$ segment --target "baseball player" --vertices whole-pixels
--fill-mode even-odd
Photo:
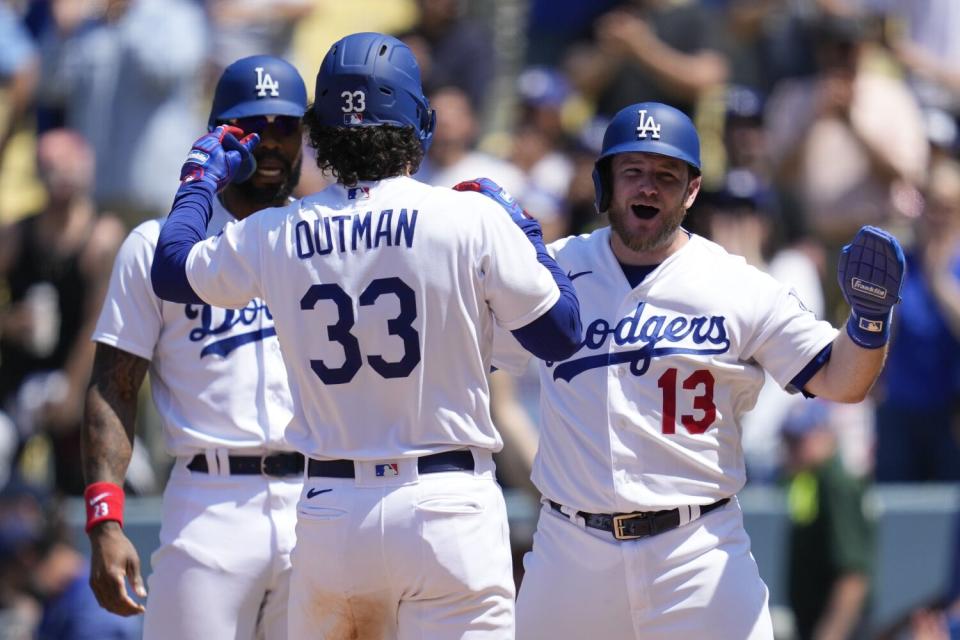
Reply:
[[[544,500],[517,605],[517,639],[593,638],[642,640],[667,638],[772,639],[767,589],[759,576],[736,496],[745,481],[740,419],[756,402],[766,371],[784,388],[847,403],[862,400],[883,366],[892,307],[897,301],[904,263],[899,244],[885,232],[866,226],[842,252],[839,283],[852,310],[844,332],[814,318],[792,290],[709,241],[680,227],[701,185],[699,139],[693,123],[678,110],[660,103],[640,103],[621,110],[608,125],[594,173],[598,211],[609,213],[610,227],[551,243],[549,250],[574,282],[582,307],[585,336],[574,356],[538,365],[541,388],[541,437],[532,477]],[[512,371],[523,371],[527,358],[522,351],[497,341],[494,364]]]
[[[93,551],[91,585],[102,607],[123,616],[144,612],[144,607],[126,593],[125,577],[140,597],[146,596],[136,551],[122,531],[123,479],[130,459],[138,390],[149,369],[153,398],[163,422],[166,447],[177,458],[164,493],[159,549],[152,555],[144,638],[197,639],[286,638],[286,613],[291,551],[295,538],[295,505],[302,486],[304,459],[284,438],[284,428],[293,415],[292,400],[270,309],[253,294],[233,310],[202,303],[171,304],[155,297],[148,276],[163,220],[150,220],[133,229],[121,248],[94,336],[97,349],[83,428],[83,461],[86,480],[87,528]],[[276,57],[255,56],[241,59],[226,68],[217,85],[209,121],[210,130],[226,122],[260,134],[261,144],[244,168],[250,179],[231,185],[211,202],[210,236],[264,207],[286,203],[300,176],[303,114],[306,108],[306,89],[295,67]]]
[[[458,185],[460,191],[426,185],[411,178],[431,140],[435,116],[422,92],[419,69],[410,49],[394,37],[362,32],[337,41],[325,56],[317,76],[316,101],[304,118],[319,167],[337,176],[337,184],[283,208],[269,209],[225,229],[221,236],[200,242],[214,195],[238,171],[257,138],[221,128],[199,139],[185,164],[183,183],[159,241],[152,272],[154,288],[163,299],[188,300],[198,296],[211,304],[236,307],[251,297],[261,297],[273,313],[294,396],[294,416],[287,430],[287,440],[310,457],[300,502],[290,591],[289,638],[469,638],[513,639],[514,594],[506,512],[491,456],[502,444],[490,418],[488,380],[494,324],[507,328],[535,356],[558,361],[572,354],[580,339],[579,306],[568,278],[546,253],[538,224],[524,215],[515,202],[488,180]]]

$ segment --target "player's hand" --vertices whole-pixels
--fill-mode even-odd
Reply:
[[[842,249],[838,267],[838,279],[843,296],[851,308],[851,317],[847,324],[848,333],[855,343],[866,348],[878,348],[884,345],[889,337],[889,326],[892,309],[898,302],[905,269],[905,258],[898,241],[890,234],[876,227],[864,226],[849,244]]]
[[[100,606],[116,615],[127,616],[143,613],[146,608],[129,596],[126,586],[128,580],[136,595],[142,598],[147,597],[140,569],[140,561],[136,550],[117,522],[107,521],[95,526],[89,533],[92,551],[90,585]]]
[[[238,140],[236,136],[243,136],[243,131],[236,127],[222,125],[195,141],[181,170],[181,182],[185,184],[196,181],[203,181],[212,185],[218,192],[231,182],[241,182],[251,176],[256,166],[252,151],[259,142],[259,135],[251,134]]]

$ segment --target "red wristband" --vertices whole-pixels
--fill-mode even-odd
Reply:
[[[104,521],[117,521],[122,527],[123,519],[124,492],[121,486],[107,482],[96,482],[87,486],[84,492],[84,499],[86,510],[86,525],[85,530],[88,534],[94,526]]]

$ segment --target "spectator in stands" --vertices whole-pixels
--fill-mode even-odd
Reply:
[[[36,608],[21,604],[21,611],[32,611],[33,616],[27,615],[21,618],[34,631],[29,637],[42,640],[135,640],[141,637],[141,618],[122,618],[100,608],[89,586],[88,561],[68,540],[67,531],[55,504],[48,497],[18,482],[6,486],[0,494],[0,541],[7,542],[6,548],[0,547],[0,574],[8,578],[7,586],[22,598],[21,602],[29,602],[35,598]]]
[[[40,604],[34,596],[22,590],[23,574],[27,571],[20,559],[34,542],[34,533],[24,514],[18,513],[9,505],[5,506],[0,500],[0,640],[32,640],[40,617]]]
[[[847,473],[839,457],[829,415],[831,404],[818,400],[800,400],[781,426],[786,449],[786,467],[789,473],[788,508],[791,520],[788,560],[789,603],[794,612],[798,640],[823,639],[854,639],[866,637],[866,614],[870,596],[874,556],[874,524],[864,504],[864,488],[861,482]]]
[[[699,2],[664,0],[629,0],[599,18],[595,24],[597,43],[605,53],[604,59],[613,65],[613,80],[599,98],[598,112],[610,117],[622,108],[637,101],[638,96],[647,101],[662,101],[681,109],[689,115],[694,115],[697,101],[708,91],[719,88],[728,79],[729,65],[723,52],[722,29],[716,28],[722,21],[712,9]]]
[[[518,198],[525,192],[525,178],[517,167],[506,161],[476,148],[479,135],[479,126],[475,112],[466,93],[458,87],[446,86],[429,95],[430,104],[437,112],[437,124],[431,145],[416,177],[432,185],[450,187],[462,181],[483,177],[489,177]]]
[[[29,35],[11,6],[4,0],[0,0],[0,166],[2,168],[6,147],[16,126],[23,118],[32,102],[35,88],[38,80],[39,60],[35,47]]]
[[[526,210],[540,222],[546,242],[563,236],[568,228],[568,215],[565,199],[575,169],[568,153],[570,143],[564,130],[563,108],[571,92],[569,82],[559,70],[546,67],[532,67],[523,71],[518,78],[517,87],[520,111],[510,159],[523,173],[525,180],[524,192],[517,196],[523,203]]]
[[[410,30],[397,36],[414,51],[421,69],[423,88],[428,95],[442,87],[453,86],[460,88],[468,96],[471,106],[476,113],[483,113],[486,106],[486,97],[494,76],[496,57],[490,34],[480,22],[464,17],[464,3],[459,0],[416,0],[420,13],[418,23]]]
[[[886,13],[887,41],[897,60],[907,72],[910,85],[923,106],[947,111],[956,119],[960,118],[960,40],[955,36],[960,30],[960,4],[952,0],[865,0],[866,7]]]
[[[66,126],[80,132],[93,146],[97,167],[94,196],[99,209],[117,212],[128,226],[167,212],[178,184],[184,149],[189,149],[196,131],[203,127],[202,116],[195,107],[203,86],[201,71],[206,54],[207,29],[202,7],[190,0],[106,0],[102,3],[51,0],[55,26],[43,34],[41,48],[43,64],[39,96],[45,106],[55,105],[63,109]],[[83,13],[83,9],[99,8],[101,13]]]
[[[552,65],[559,64],[566,53],[574,43],[588,40],[591,35],[593,21],[603,13],[617,4],[622,0],[594,0],[587,2],[580,0],[530,0],[527,27],[527,42],[526,63],[533,65]]]
[[[895,311],[892,337],[885,371],[878,384],[879,403],[876,419],[876,446],[875,479],[879,482],[960,481],[960,449],[957,438],[958,402],[960,398],[960,164],[952,160],[942,160],[931,168],[922,215],[916,220],[914,245],[906,250],[907,267],[901,294],[902,302]]]
[[[776,86],[765,107],[769,147],[780,188],[796,199],[811,224],[811,229],[831,246],[840,244],[863,224],[887,225],[897,210],[896,188],[902,185],[919,185],[926,167],[928,150],[920,108],[908,87],[897,77],[877,70],[869,61],[878,51],[875,36],[864,21],[858,18],[825,16],[816,23],[815,48],[818,70],[813,76],[786,80]]]
[[[297,21],[308,15],[317,3],[313,0],[207,0],[205,3],[211,24],[211,37],[210,58],[212,65],[210,76],[215,81],[227,66],[238,59],[254,55],[268,55],[289,58],[293,35]]]
[[[79,461],[79,429],[85,388],[92,364],[93,346],[89,338],[96,320],[115,255],[124,236],[123,224],[115,217],[99,215],[90,196],[94,169],[92,149],[77,132],[57,129],[40,136],[37,145],[38,172],[46,188],[49,200],[42,211],[0,229],[0,278],[9,288],[9,301],[0,313],[0,403],[8,408],[24,438],[41,431],[52,438],[56,487],[68,493],[81,495],[84,487]]]

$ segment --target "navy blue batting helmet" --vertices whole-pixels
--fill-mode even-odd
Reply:
[[[611,197],[612,183],[608,167],[610,157],[618,154],[633,152],[651,153],[679,159],[686,163],[699,175],[701,166],[699,136],[693,123],[688,116],[676,108],[657,102],[645,102],[629,106],[619,111],[610,122],[604,134],[601,153],[595,164],[593,174],[597,210],[602,213],[608,209]]]
[[[414,128],[425,152],[431,142],[436,119],[423,92],[419,67],[410,48],[395,37],[379,33],[366,32],[348,35],[332,45],[321,64],[318,74],[313,109],[321,125],[332,127],[348,127],[390,125]]]
[[[218,81],[207,126],[212,130],[220,123],[231,119],[264,115],[274,115],[302,117],[306,110],[307,100],[305,84],[296,68],[284,60],[273,56],[257,55],[239,59],[226,68]]]

